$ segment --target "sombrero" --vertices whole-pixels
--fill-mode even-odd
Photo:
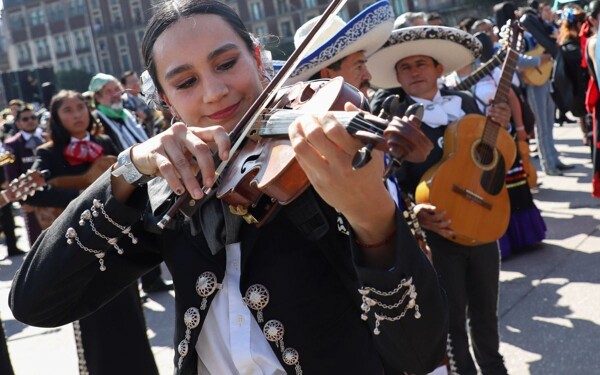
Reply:
[[[371,84],[377,87],[386,89],[400,86],[397,80],[395,67],[397,62],[407,57],[421,55],[432,57],[444,66],[443,74],[447,74],[463,67],[472,62],[481,54],[482,46],[478,40],[470,34],[456,28],[441,26],[415,26],[394,30],[384,46],[368,58],[367,66],[372,76]]]
[[[386,0],[372,4],[346,23],[340,17],[335,17],[317,37],[309,47],[308,52],[291,75],[287,82],[291,84],[308,79],[322,69],[339,60],[356,52],[364,51],[367,57],[376,51],[388,38],[393,28],[394,16],[391,4]],[[320,18],[316,17],[308,21],[299,28],[294,37],[294,43],[297,48]]]

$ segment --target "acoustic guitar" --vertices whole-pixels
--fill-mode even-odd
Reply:
[[[21,200],[26,200],[28,197],[33,195],[37,191],[42,190],[46,184],[45,177],[47,173],[35,170],[30,170],[10,182],[7,189],[0,191],[0,208],[5,206],[10,203]]]
[[[501,237],[507,229],[510,216],[510,203],[505,184],[506,173],[516,158],[516,145],[510,134],[497,123],[482,115],[470,114],[445,129],[443,158],[424,174],[416,190],[415,199],[417,203],[430,203],[437,207],[438,212],[445,211],[452,222],[451,228],[455,234],[446,238],[460,244],[470,246],[491,242]],[[512,43],[508,50],[493,103],[507,103],[512,78],[518,59],[516,48],[519,42],[520,31],[517,25],[512,24]]]
[[[491,58],[471,73],[453,88],[455,90],[468,90],[482,79],[487,76],[491,75],[495,68],[500,66],[504,63],[506,55],[506,50],[508,46],[508,42],[510,41],[510,27],[502,28],[500,35],[501,39],[498,41],[503,47],[496,52]],[[510,26],[508,22],[506,26]]]
[[[82,174],[69,176],[69,175],[52,178],[48,181],[48,184],[56,188],[63,189],[69,189],[84,190],[89,186],[103,173],[111,166],[116,163],[117,159],[114,155],[106,155],[95,160],[87,171]]]
[[[501,49],[488,61],[472,72],[469,76],[464,79],[457,85],[452,89],[459,90],[468,90],[474,85],[482,79],[492,73],[495,68],[503,64],[506,53],[505,49]]]
[[[112,165],[117,161],[116,157],[111,155],[105,155],[94,161],[88,170],[84,174],[69,176],[62,176],[54,178],[50,178],[47,182],[47,184],[53,187],[61,189],[67,189],[84,190],[90,185],[103,173]],[[42,230],[48,228],[64,210],[64,208],[52,207],[41,207],[35,206],[33,210]]]
[[[533,86],[540,86],[546,83],[550,78],[552,74],[553,66],[553,60],[549,60],[537,67],[529,67],[522,69],[521,74],[521,79],[526,83]],[[538,44],[535,48],[529,51],[525,52],[525,55],[530,56],[540,56],[545,53],[544,48]]]

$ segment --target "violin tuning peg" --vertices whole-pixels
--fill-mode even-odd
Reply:
[[[423,117],[425,108],[423,104],[419,103],[415,103],[408,107],[408,108],[405,113],[405,116],[408,117],[413,116],[413,115],[421,121]]]
[[[375,146],[373,142],[369,142],[363,147],[357,151],[353,159],[352,164],[353,169],[359,169],[365,166],[372,158],[371,153],[374,147]]]
[[[381,112],[379,116],[379,117],[386,118],[391,117],[395,114],[396,114],[400,103],[400,99],[399,95],[389,95],[383,102],[381,108]]]

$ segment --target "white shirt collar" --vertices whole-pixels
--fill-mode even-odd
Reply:
[[[41,128],[37,127],[33,133],[29,133],[22,130],[20,130],[20,134],[21,133],[23,138],[27,141],[33,136],[38,137],[36,138],[44,139],[42,135],[43,134],[43,130]]]
[[[458,120],[466,114],[462,109],[462,97],[455,95],[446,95],[442,96],[439,89],[432,100],[425,99],[411,96],[411,97],[415,102],[423,104],[425,107],[425,112],[422,121],[430,127],[435,128],[447,125]]]
[[[91,138],[89,132],[86,132],[86,135],[82,138],[71,137],[70,142],[70,143],[82,141],[90,141]]]

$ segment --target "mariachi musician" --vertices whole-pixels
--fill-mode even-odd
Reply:
[[[444,74],[448,74],[471,63],[481,52],[481,43],[471,35],[458,29],[440,26],[416,26],[394,30],[384,46],[369,59],[368,66],[373,75],[372,84],[385,89],[400,85],[408,95],[398,108],[398,113],[402,113],[412,103],[421,103],[426,107],[421,129],[434,144],[434,148],[425,161],[420,163],[404,162],[396,173],[397,182],[403,190],[413,194],[424,173],[442,158],[445,128],[451,123],[459,120],[466,114],[480,112],[474,99],[469,93],[438,88],[438,79]],[[432,251],[433,263],[448,296],[450,312],[450,324],[447,355],[452,368],[459,374],[477,374],[476,368],[470,354],[466,326],[468,310],[471,336],[478,363],[483,373],[496,374],[506,373],[502,357],[499,353],[499,340],[497,322],[497,307],[499,283],[499,251],[496,241],[475,246],[464,246],[445,238],[452,236],[452,218],[429,204],[418,204],[415,208],[421,226],[426,230],[428,243]],[[496,123],[506,126],[510,118],[510,111],[506,102],[489,106],[488,114]]]
[[[236,373],[377,374],[403,372],[426,373],[434,369],[443,356],[447,332],[447,306],[434,269],[418,247],[383,183],[383,152],[373,152],[371,162],[354,171],[351,160],[364,143],[351,136],[345,126],[331,115],[307,114],[285,125],[284,139],[294,152],[294,159],[312,185],[259,227],[249,224],[222,199],[216,199],[215,163],[241,161],[228,154],[236,126],[267,85],[260,50],[235,12],[223,2],[214,0],[180,0],[161,3],[150,21],[143,42],[144,60],[156,89],[143,92],[174,115],[177,121],[167,130],[119,154],[119,162],[74,200],[34,247],[13,284],[10,303],[16,318],[55,326],[89,314],[141,275],[164,260],[172,273],[175,289],[175,368],[177,374],[225,374]],[[182,201],[190,216],[175,214],[162,230],[151,224],[176,195],[183,195],[186,190],[191,198]],[[405,146],[398,151],[412,161],[423,160],[430,147]],[[387,128],[400,135],[406,124],[396,118]],[[253,146],[253,139],[244,139],[247,146]],[[266,195],[257,205],[271,201]]]

